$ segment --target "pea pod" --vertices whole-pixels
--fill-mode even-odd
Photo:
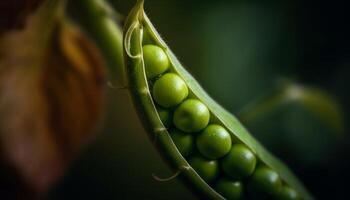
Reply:
[[[223,195],[214,189],[215,180],[222,179],[238,179],[244,183],[248,181],[253,173],[256,165],[263,166],[276,172],[281,179],[282,184],[294,189],[304,200],[313,199],[303,185],[284,164],[267,151],[258,141],[254,139],[239,121],[211,98],[207,94],[197,82],[184,68],[161,38],[143,10],[143,0],[139,0],[128,16],[124,29],[124,53],[128,83],[132,99],[141,120],[151,139],[165,159],[180,175],[187,184],[203,197],[211,199],[225,199]],[[232,139],[232,153],[228,153],[227,150],[213,149],[209,151],[202,150],[204,157],[193,151],[193,157],[202,162],[194,162],[203,164],[200,169],[209,179],[202,178],[198,172],[189,164],[188,159],[182,156],[171,136],[170,129],[178,129],[189,134],[197,134],[204,130],[208,124],[214,124],[223,132],[227,131]],[[176,75],[182,79],[186,85],[186,89],[181,85],[180,89],[175,85],[156,86],[157,88],[168,87],[173,91],[178,91],[183,96],[174,98],[174,93],[167,94],[168,90],[158,91],[152,97],[152,88],[162,77],[165,72],[169,80]],[[147,45],[147,52],[151,45],[157,46],[164,52],[169,60],[169,65],[165,62],[160,64],[160,68],[146,68],[145,60],[149,63],[159,63],[160,61],[147,58],[146,55],[158,55],[158,53],[143,53],[143,45]],[[165,127],[160,116],[157,111],[157,107],[162,106],[174,111],[172,127]],[[208,163],[220,162],[227,159],[224,170],[220,169],[219,173]],[[244,153],[240,158],[241,162],[236,161],[228,156],[239,154],[240,150],[235,149],[243,149]],[[198,142],[200,146],[211,147],[216,144]],[[205,157],[206,153],[218,160],[213,160]],[[222,135],[213,130],[212,136]],[[243,166],[235,166],[241,163],[247,165],[248,170]],[[227,153],[224,158],[219,160],[218,157],[224,156],[222,152]],[[196,107],[200,108],[201,112],[193,111]],[[204,169],[206,164],[212,169]],[[147,71],[153,71],[150,76]],[[201,134],[211,134],[206,131]],[[153,97],[161,93],[160,97]],[[231,172],[225,174],[226,170]],[[229,176],[234,173],[234,177]]]

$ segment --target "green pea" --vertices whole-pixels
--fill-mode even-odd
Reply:
[[[298,193],[297,191],[296,191],[292,188],[288,186],[283,186],[280,191],[278,195],[278,200],[301,200],[301,198]]]
[[[160,118],[162,122],[165,127],[170,127],[172,124],[172,114],[170,110],[162,108],[158,106],[157,107],[157,111]]]
[[[229,153],[223,158],[222,163],[222,167],[224,172],[231,177],[235,179],[241,179],[247,177],[253,173],[256,166],[256,158],[255,156],[245,145],[241,144],[235,144],[231,149]]]
[[[195,155],[189,159],[189,163],[193,169],[197,172],[202,179],[207,182],[211,182],[216,179],[219,173],[219,168],[218,164],[216,160],[209,160],[201,156],[197,155]]]
[[[169,67],[170,63],[168,58],[165,52],[160,47],[153,45],[146,45],[144,46],[143,47],[143,56],[147,78],[153,78],[157,76],[166,71]]]
[[[267,167],[263,166],[261,166],[256,169],[251,178],[251,183],[254,189],[258,192],[272,196],[276,196],[279,192],[282,186],[282,182],[279,175],[273,170]]]
[[[174,113],[173,122],[176,127],[185,132],[197,132],[203,129],[208,125],[210,117],[210,114],[208,109],[201,101],[194,99],[188,99],[181,103],[175,111]]]
[[[171,135],[173,141],[177,147],[180,153],[185,157],[191,154],[194,148],[194,140],[192,135],[188,134],[185,133],[177,129],[175,129],[170,131],[170,135]]]
[[[154,83],[153,90],[153,97],[158,104],[164,107],[171,107],[176,105],[182,102],[188,95],[188,89],[184,81],[177,75],[173,73],[169,73],[165,74],[161,77]]]
[[[235,181],[225,178],[221,178],[223,179],[219,179],[217,183],[216,183],[214,187],[216,191],[224,197],[229,200],[239,200],[243,198],[243,184],[239,181]]]
[[[226,129],[219,125],[213,124],[206,127],[197,138],[196,142],[199,152],[206,157],[210,158],[211,159],[216,159],[221,157],[228,153],[230,151],[232,143],[230,134],[226,131]]]

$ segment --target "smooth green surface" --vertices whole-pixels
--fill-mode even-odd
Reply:
[[[256,166],[257,161],[255,156],[245,145],[239,144],[237,144],[232,146],[231,151],[223,158],[222,163],[222,168],[225,173],[229,176],[236,179],[240,179],[245,178],[249,176],[253,173]]]
[[[226,178],[220,178],[216,183],[214,187],[216,190],[218,192],[224,197],[228,200],[239,200],[243,199],[243,196],[244,190],[242,182],[238,181],[234,181],[230,179]]]
[[[287,186],[283,186],[280,191],[278,195],[278,200],[301,200],[301,199],[298,193],[293,189]]]
[[[158,104],[164,107],[171,107],[175,106],[183,101],[188,95],[188,89],[184,81],[177,75],[173,73],[167,73],[162,76],[154,83],[153,90],[153,97]]]
[[[192,168],[196,170],[196,171],[200,176],[203,180],[209,183],[216,179],[218,177],[219,173],[219,166],[217,161],[215,160],[210,160],[198,155],[196,155],[194,156],[189,158],[189,163]]]
[[[231,136],[230,135],[226,130],[225,128],[219,125],[215,124],[211,124],[206,127],[198,136],[196,140],[197,149],[198,149],[201,154],[208,158],[213,159],[217,159],[223,156],[229,152],[231,148],[232,144]]]
[[[172,112],[168,109],[163,108],[158,106],[157,109],[158,114],[162,122],[165,127],[170,127],[172,124]]]
[[[181,103],[178,108],[175,109],[173,120],[175,126],[181,130],[185,132],[197,132],[203,129],[208,125],[210,117],[210,114],[208,109],[201,101],[194,99],[188,99]]]
[[[165,72],[169,67],[169,61],[167,56],[163,50],[159,47],[155,45],[147,45],[143,46],[143,57],[145,65],[146,74],[147,78],[153,78]]]
[[[279,175],[273,170],[267,167],[263,166],[262,167],[258,167],[255,171],[250,180],[253,187],[257,192],[268,195],[275,196],[279,193],[282,186],[282,183]]]
[[[170,131],[170,134],[173,141],[181,154],[185,157],[189,155],[193,152],[194,146],[194,139],[192,135],[190,134],[185,133],[177,129],[174,129]]]

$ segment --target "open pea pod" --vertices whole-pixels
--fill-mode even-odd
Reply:
[[[253,169],[263,166],[280,177],[280,184],[293,191],[293,193],[288,190],[283,190],[288,192],[290,199],[313,199],[303,185],[284,164],[268,152],[258,141],[254,139],[237,119],[223,108],[210,97],[208,95],[197,82],[183,67],[169,48],[161,38],[144,12],[143,7],[143,1],[141,0],[135,6],[130,13],[126,21],[124,29],[124,53],[128,83],[132,98],[141,120],[149,135],[165,159],[178,173],[183,180],[200,195],[205,198],[212,199],[225,199],[225,195],[231,195],[230,191],[222,192],[215,190],[215,181],[218,177],[214,178],[215,180],[208,181],[190,164],[188,156],[183,156],[171,136],[171,129],[177,129],[175,115],[173,120],[175,128],[166,127],[160,112],[158,114],[159,106],[151,94],[154,81],[160,80],[164,73],[168,73],[175,74],[183,80],[188,89],[188,94],[187,99],[193,99],[197,100],[206,106],[210,114],[210,124],[215,124],[225,128],[232,139],[232,143],[238,144],[246,147],[247,151],[256,157],[257,162]],[[163,72],[154,78],[150,78],[147,73],[143,49],[145,43],[151,44],[161,48],[170,62],[169,67]],[[256,177],[260,178],[259,174],[251,174],[239,180],[244,184],[247,183]],[[180,109],[183,103],[172,106],[164,106],[170,109]],[[225,158],[217,158],[218,166],[222,166],[222,162]],[[217,176],[222,176],[226,177],[225,172],[219,172]],[[262,173],[264,169],[261,170],[257,170]],[[242,159],[246,159],[243,155]]]

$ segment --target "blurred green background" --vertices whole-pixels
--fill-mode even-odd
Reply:
[[[233,113],[238,113],[249,103],[270,91],[281,78],[288,78],[302,83],[319,87],[329,92],[338,100],[345,115],[345,124],[348,125],[350,68],[350,30],[348,25],[350,14],[341,1],[324,2],[300,1],[289,0],[285,1],[241,1],[218,0],[214,1],[204,0],[200,1],[172,0],[145,0],[145,10],[151,20],[180,60],[209,93],[221,104]],[[105,119],[99,128],[101,132],[91,144],[85,148],[81,156],[75,162],[62,181],[51,193],[50,198],[57,199],[196,199],[178,180],[161,183],[151,177],[152,172],[164,178],[172,174],[167,165],[163,162],[144,131],[129,98],[127,91],[109,88],[108,93],[108,102]],[[337,134],[322,123],[300,105],[290,105],[246,124],[249,130],[270,150],[288,164],[318,199],[344,199],[347,195],[350,162],[349,157],[350,140],[347,126],[342,134]],[[111,0],[117,11],[125,17],[136,1]]]

